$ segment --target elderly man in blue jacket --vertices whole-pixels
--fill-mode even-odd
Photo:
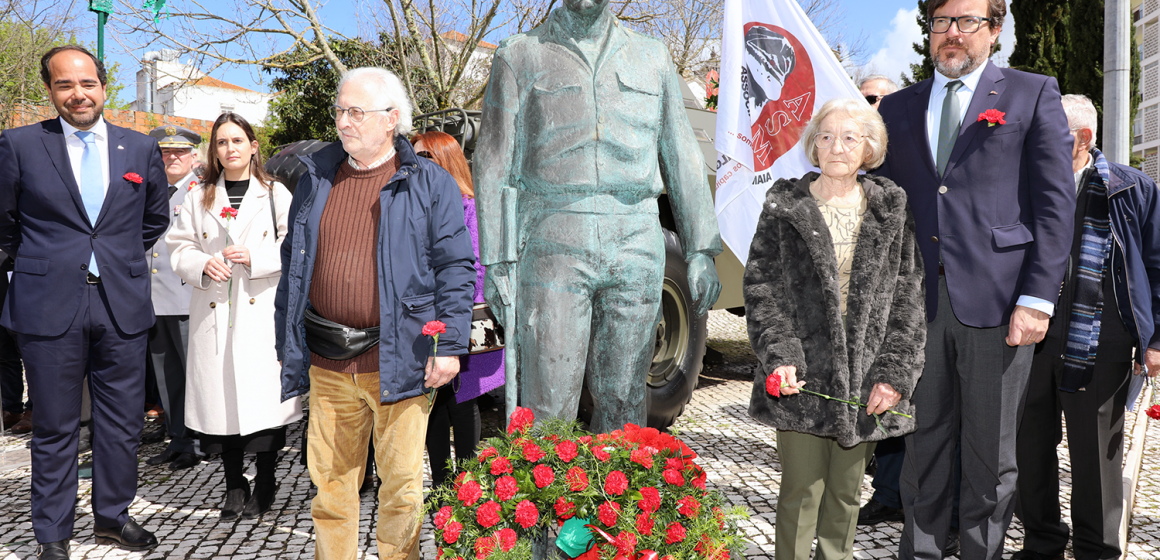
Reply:
[[[298,184],[291,207],[287,237],[282,246],[282,274],[276,299],[277,352],[282,365],[283,400],[309,392],[310,411],[307,455],[311,478],[319,490],[311,505],[316,537],[315,554],[321,560],[353,560],[358,553],[360,487],[366,466],[368,438],[373,437],[377,471],[381,480],[376,541],[380,559],[417,559],[421,518],[424,437],[429,412],[428,393],[451,381],[459,371],[458,356],[467,353],[475,277],[474,255],[457,184],[440,166],[416,155],[406,137],[411,127],[411,105],[397,76],[382,68],[360,68],[344,73],[331,111],[341,141],[302,159],[309,169]],[[434,356],[433,339],[423,333],[425,324],[436,319],[446,324]]]
[[[1155,327],[1160,317],[1160,206],[1155,182],[1137,169],[1108,161],[1094,145],[1098,119],[1093,103],[1083,95],[1065,95],[1062,101],[1074,139],[1073,169],[1078,197],[1075,213],[1075,238],[1057,313],[1033,360],[1024,412],[1017,439],[1018,487],[1018,513],[1025,529],[1024,547],[1013,558],[1031,560],[1063,558],[1070,528],[1061,520],[1057,448],[1062,438],[1061,414],[1066,417],[1072,476],[1073,549],[1076,560],[1120,558],[1119,529],[1123,505],[1121,469],[1125,403],[1132,372],[1154,376],[1160,369],[1160,340]]]

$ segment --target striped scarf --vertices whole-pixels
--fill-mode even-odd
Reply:
[[[1107,161],[1098,150],[1092,149],[1092,155],[1096,172],[1088,174],[1087,187],[1089,192],[1083,217],[1079,261],[1074,274],[1074,292],[1069,321],[1060,391],[1075,392],[1089,383],[1093,374],[1104,304],[1102,281],[1108,269],[1112,246],[1106,185],[1110,177]]]

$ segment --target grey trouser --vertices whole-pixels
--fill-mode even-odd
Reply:
[[[585,377],[595,405],[590,428],[598,433],[622,428],[626,422],[644,424],[646,413],[646,384],[659,316],[665,257],[662,233],[655,213],[619,214],[597,214],[560,211],[545,211],[533,221],[519,261],[519,354],[523,405],[531,409],[539,421],[552,417],[575,418]]]
[[[917,431],[906,437],[906,454],[900,483],[905,520],[899,555],[903,559],[941,560],[950,526],[954,487],[953,480],[956,439],[961,435],[962,454],[960,517],[961,559],[966,560],[1001,559],[1005,536],[1014,511],[1017,474],[1016,457],[1017,430],[1027,387],[1034,346],[1008,347],[1004,341],[1009,327],[975,328],[961,324],[954,316],[944,278],[940,278],[938,311],[935,320],[928,324],[925,368],[913,394]]]
[[[155,324],[149,332],[149,357],[159,390],[165,415],[165,422],[167,433],[171,439],[168,451],[180,453],[195,453],[194,441],[185,426],[184,421],[186,378],[186,362],[188,342],[189,316],[159,315]]]

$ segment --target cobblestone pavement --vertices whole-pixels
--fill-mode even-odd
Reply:
[[[145,466],[144,459],[162,450],[163,444],[141,446],[138,497],[130,507],[130,514],[147,529],[156,532],[162,545],[145,555],[94,544],[90,481],[81,480],[72,558],[96,559],[149,558],[297,559],[314,557],[309,507],[314,491],[304,467],[299,463],[302,423],[290,428],[287,447],[277,469],[281,483],[273,509],[258,520],[219,521],[218,509],[225,496],[220,461],[207,461],[188,470],[173,472],[164,467]],[[709,331],[710,345],[722,355],[722,363],[706,367],[692,401],[673,429],[701,456],[700,462],[709,474],[709,484],[724,493],[731,502],[748,507],[752,517],[742,525],[752,543],[745,555],[751,559],[771,559],[780,468],[776,452],[775,431],[752,421],[746,414],[756,360],[749,349],[743,320],[720,310],[711,314]],[[0,436],[0,556],[0,560],[34,558],[36,545],[30,522],[30,467],[28,463],[29,436]],[[1160,472],[1150,468],[1160,460],[1160,427],[1151,425],[1129,539],[1128,558],[1160,558]],[[856,538],[856,558],[895,558],[901,523],[886,523],[870,529],[860,528]],[[376,498],[367,495],[362,502],[360,558],[377,558],[373,533]],[[429,517],[421,536],[422,558],[434,558],[435,544]],[[1008,531],[1005,558],[1020,548],[1021,528],[1017,520]],[[500,425],[500,411],[489,407],[484,410],[485,438]],[[1070,491],[1070,475],[1065,448],[1061,448],[1061,481],[1065,501]],[[872,494],[869,476],[863,484],[863,501]],[[1127,425],[1133,426],[1134,415],[1128,414]]]

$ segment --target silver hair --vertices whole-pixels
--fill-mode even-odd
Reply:
[[[866,84],[875,81],[885,81],[887,84],[887,95],[896,92],[900,89],[899,85],[887,76],[879,74],[873,74],[866,77],[859,81],[858,88],[861,89]]]
[[[1068,94],[1062,96],[1061,100],[1070,128],[1074,130],[1086,128],[1091,130],[1092,134],[1092,143],[1094,144],[1096,135],[1098,128],[1098,113],[1093,103],[1087,96],[1080,94]]]
[[[880,114],[862,99],[839,98],[828,101],[816,112],[804,131],[799,141],[810,163],[815,166],[819,166],[816,146],[813,141],[823,121],[833,114],[844,114],[861,124],[870,150],[865,156],[861,169],[868,171],[882,165],[886,156],[887,140],[887,131]]]
[[[383,100],[385,107],[395,107],[399,113],[399,119],[395,128],[395,134],[405,136],[409,135],[412,129],[412,106],[405,89],[398,77],[392,72],[386,69],[378,67],[363,67],[346,71],[342,75],[336,91],[340,91],[346,83],[355,80],[366,83],[376,93],[375,97]]]

